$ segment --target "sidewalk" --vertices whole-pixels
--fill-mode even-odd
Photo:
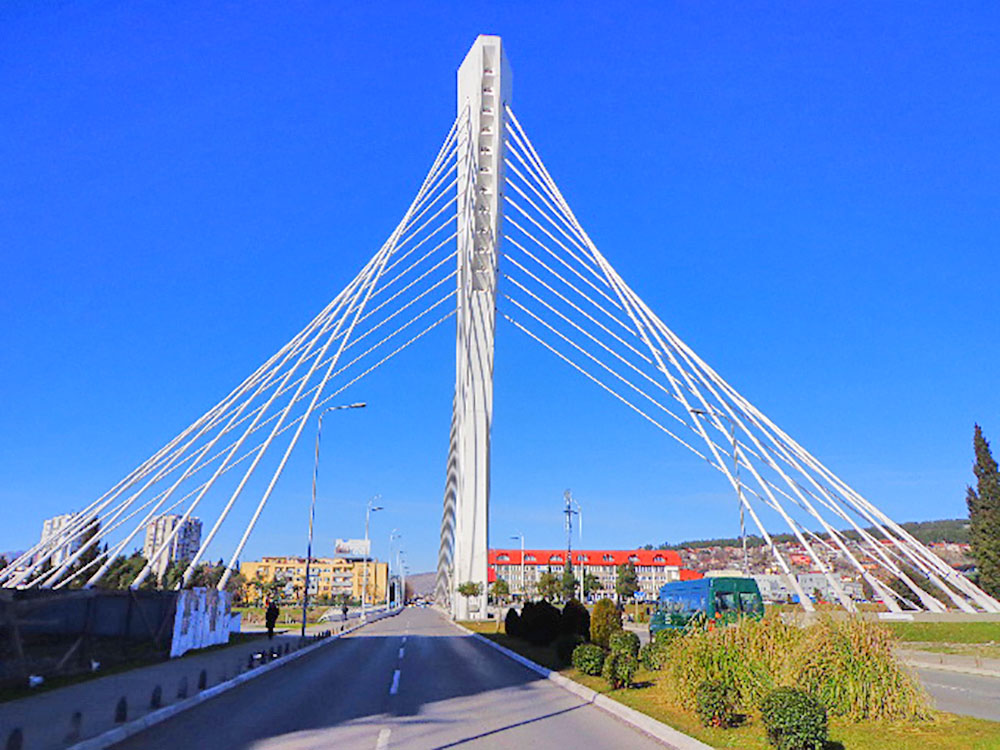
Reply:
[[[300,641],[297,626],[269,640],[264,635],[251,641],[202,652],[192,652],[182,657],[120,673],[105,676],[0,704],[0,747],[11,747],[11,735],[20,729],[23,750],[54,750],[114,728],[126,721],[132,721],[157,708],[171,704],[239,675],[270,659],[269,650],[285,655],[312,641]],[[345,628],[344,623],[325,623],[309,627],[308,634],[329,630],[335,635]]]
[[[1000,678],[1000,659],[986,658],[968,655],[950,654],[903,649],[899,649],[897,652],[902,661],[908,665],[914,667]]]

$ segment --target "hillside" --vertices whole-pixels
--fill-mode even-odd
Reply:
[[[969,543],[969,519],[946,519],[940,520],[901,523],[902,527],[922,543],[940,542]],[[644,548],[678,550],[688,548],[718,547],[737,546],[741,541],[737,538],[717,538],[713,539],[684,541],[676,544],[664,543],[656,546],[648,544]],[[778,534],[771,537],[778,543],[795,541],[793,534]],[[765,543],[760,536],[748,535],[747,540],[748,546],[761,546]],[[858,534],[853,529],[842,532],[845,537],[857,540]],[[869,527],[866,531],[876,534],[875,528]],[[825,533],[818,536],[825,538]]]

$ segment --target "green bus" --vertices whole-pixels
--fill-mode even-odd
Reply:
[[[652,638],[658,630],[686,628],[693,620],[699,619],[709,623],[732,623],[741,616],[759,619],[764,615],[764,605],[756,582],[753,578],[733,577],[707,577],[701,579],[668,583],[661,587],[656,611],[650,619],[649,630]]]

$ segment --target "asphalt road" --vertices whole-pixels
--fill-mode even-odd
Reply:
[[[314,750],[336,748],[371,750],[441,748],[512,748],[586,746],[588,750],[651,749],[663,746],[460,631],[431,609],[408,609],[397,616],[376,622],[311,654],[227,692],[115,746],[121,749],[164,750],[210,747],[214,750]]]
[[[934,702],[935,707],[941,710],[1000,722],[1000,678],[974,675],[919,667],[916,671]]]

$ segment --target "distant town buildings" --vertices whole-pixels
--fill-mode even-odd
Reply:
[[[700,575],[682,568],[680,555],[676,551],[635,549],[631,550],[573,550],[571,556],[571,563],[574,575],[581,582],[586,574],[597,578],[598,589],[592,592],[592,596],[614,598],[618,566],[631,562],[635,567],[640,591],[648,598],[657,598],[661,586],[668,582],[700,577]],[[488,578],[490,582],[500,578],[506,581],[512,595],[535,595],[541,575],[547,571],[560,576],[566,564],[566,550],[525,550],[523,564],[521,549],[490,549],[488,553]]]
[[[41,541],[43,542],[61,533],[70,525],[74,518],[74,514],[63,514],[44,520]],[[81,547],[82,539],[78,538],[60,546],[54,551],[49,559],[52,567],[58,567],[76,552]]]
[[[341,558],[311,558],[308,590],[311,600],[346,595],[353,599],[360,599],[365,580],[364,570],[368,568],[367,600],[372,604],[385,600],[388,563],[371,560],[367,561]],[[241,563],[240,570],[246,581],[244,594],[247,601],[254,601],[261,597],[261,586],[277,580],[284,582],[283,595],[292,598],[299,598],[305,586],[306,557],[264,557],[259,561],[249,561]]]
[[[143,552],[143,556],[152,563],[152,572],[161,579],[172,562],[193,559],[201,543],[202,523],[198,518],[190,517],[185,520],[182,516],[169,514],[154,517],[147,526]],[[177,527],[181,526],[162,554],[154,561],[153,556],[164,544]]]

